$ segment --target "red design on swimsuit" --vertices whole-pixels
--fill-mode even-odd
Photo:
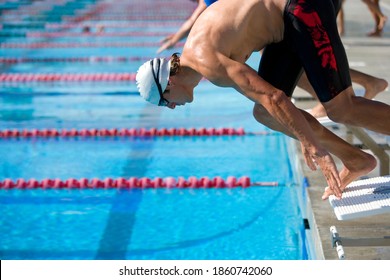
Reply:
[[[293,12],[294,15],[304,23],[307,27],[311,35],[314,45],[318,51],[318,55],[321,59],[321,64],[323,68],[328,67],[336,71],[337,71],[337,65],[332,46],[331,46],[329,37],[325,29],[322,24],[321,20],[316,11],[310,10],[305,10],[305,0],[299,0]]]

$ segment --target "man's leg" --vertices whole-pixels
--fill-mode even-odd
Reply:
[[[377,94],[386,90],[388,86],[388,82],[384,79],[373,76],[359,71],[354,69],[350,69],[350,74],[352,82],[360,85],[364,87],[365,90],[364,97],[368,99],[372,99],[376,97]]]
[[[345,33],[345,28],[344,11],[343,7],[344,1],[345,0],[342,0],[340,6],[339,12],[337,18],[338,25],[338,29],[340,36],[343,36]]]
[[[329,1],[315,0],[310,1],[300,0],[291,0],[295,5],[289,5],[289,21],[286,21],[286,32],[298,51],[298,54],[305,69],[307,76],[315,90],[318,97],[324,106],[329,117],[336,122],[359,126],[378,132],[390,135],[390,106],[383,103],[355,96],[350,75],[347,56],[341,40],[337,30],[336,18],[333,6],[329,4]]]
[[[379,93],[385,91],[388,86],[388,82],[384,79],[380,78],[358,71],[354,69],[350,69],[350,73],[352,82],[361,85],[365,90],[364,97],[368,99],[372,99],[376,97]],[[306,74],[304,72],[298,83],[298,87],[299,87],[306,91],[311,95],[316,98],[316,94],[313,88],[307,78]],[[327,116],[326,111],[322,104],[318,103],[317,105],[310,110],[310,114],[317,118]]]
[[[376,167],[376,159],[371,155],[351,145],[320,124],[317,119],[316,119],[308,113],[301,109],[301,111],[311,126],[317,138],[324,147],[331,153],[338,157],[342,162],[344,166],[340,173],[340,178],[342,183],[341,190],[342,190],[350,183],[356,179],[368,173]],[[254,118],[260,123],[274,130],[282,132],[292,137],[294,137],[270,115],[263,106],[256,104],[254,107],[253,112]]]
[[[368,36],[381,36],[382,34],[383,28],[387,20],[387,18],[382,12],[379,5],[379,0],[363,0],[363,1],[368,7],[373,17],[375,22],[375,26],[374,30],[369,33],[368,32]]]
[[[353,91],[352,87],[348,87],[348,88],[329,101],[323,103],[329,118],[336,122],[355,126],[359,126],[374,131],[388,135],[390,135],[390,106],[384,103],[356,96]]]

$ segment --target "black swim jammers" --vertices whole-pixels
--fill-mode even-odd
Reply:
[[[289,0],[284,11],[284,18],[285,28],[284,37],[281,42],[271,44],[264,49],[260,63],[258,72],[261,77],[277,88],[284,91],[288,96],[292,95],[296,85],[304,69],[308,78],[321,102],[325,102],[329,101],[351,85],[351,81],[349,73],[349,67],[347,57],[337,29],[336,15],[340,7],[340,0]]]

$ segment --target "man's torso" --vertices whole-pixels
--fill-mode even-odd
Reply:
[[[253,52],[262,50],[268,43],[277,42],[283,39],[284,26],[283,21],[283,13],[287,0],[246,0],[242,1],[232,0],[219,0],[203,12],[193,27],[187,39],[183,54],[187,51],[205,56],[209,53],[219,53],[236,61],[243,63]]]

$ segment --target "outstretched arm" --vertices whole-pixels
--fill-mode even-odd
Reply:
[[[301,142],[302,147],[306,162],[311,169],[315,169],[313,162],[319,165],[326,179],[329,186],[334,192],[336,196],[341,197],[340,180],[335,163],[329,153],[319,143],[306,119],[300,111],[296,108],[285,94],[261,78],[252,68],[245,64],[233,60],[221,54],[216,54],[212,63],[218,69],[203,69],[203,74],[207,79],[220,86],[228,87],[232,87],[254,102],[263,106],[275,120],[283,126],[287,132]]]
[[[192,27],[197,19],[200,15],[207,7],[207,6],[204,1],[205,0],[198,0],[198,5],[197,7],[189,18],[187,19],[176,33],[168,36],[162,40],[163,45],[158,49],[157,53],[160,53],[165,50],[173,47],[182,39],[188,35]]]

